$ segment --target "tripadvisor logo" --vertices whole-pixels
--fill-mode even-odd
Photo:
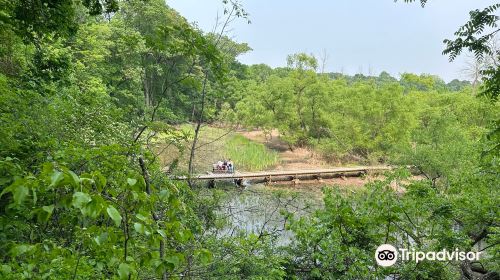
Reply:
[[[378,265],[386,267],[394,265],[396,262],[398,253],[395,247],[389,244],[381,244],[377,249],[375,253],[375,258]]]
[[[376,249],[375,254],[375,258],[378,265],[385,267],[391,266],[395,264],[398,259],[398,255],[401,261],[413,261],[417,263],[424,260],[436,261],[434,260],[443,261],[453,261],[451,260],[462,261],[466,260],[473,261],[479,261],[480,256],[481,252],[469,252],[459,251],[459,249],[455,249],[454,251],[449,251],[445,249],[437,252],[433,251],[426,252],[420,251],[416,251],[413,249],[397,249],[393,246],[389,244],[382,244]]]

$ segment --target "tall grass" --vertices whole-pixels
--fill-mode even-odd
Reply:
[[[279,160],[278,153],[267,148],[262,144],[250,140],[241,135],[237,134],[233,132],[228,134],[226,130],[220,128],[205,126],[200,131],[198,147],[194,161],[194,165],[195,173],[201,174],[212,170],[212,164],[224,159],[231,159],[235,165],[236,171],[255,171],[268,169],[277,164]],[[161,144],[161,137],[157,148],[158,152],[162,152],[160,156],[162,166],[166,167],[172,164],[174,159],[179,159],[176,164],[177,168],[173,172],[183,173],[187,172],[189,159],[189,152],[192,142],[184,142],[186,149],[181,155],[174,145],[164,151],[165,144]],[[189,124],[178,126],[178,128],[190,133],[194,134],[193,126]]]
[[[254,142],[240,135],[235,134],[225,144],[225,157],[230,159],[235,163],[236,170],[253,171],[264,170],[278,164],[278,152],[267,149],[263,144]]]

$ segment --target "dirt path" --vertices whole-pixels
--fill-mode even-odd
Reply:
[[[277,130],[273,130],[271,134],[266,137],[263,132],[258,130],[259,131],[243,131],[237,132],[240,134],[253,141],[262,143],[270,149],[279,152],[280,164],[272,169],[279,170],[290,170],[309,169],[331,167],[328,163],[321,158],[321,156],[306,148],[296,148],[291,152],[287,144],[279,138],[279,134]]]
[[[270,149],[279,152],[280,162],[274,169],[277,170],[292,170],[307,169],[324,168],[339,167],[337,166],[333,166],[320,157],[320,155],[309,149],[305,148],[296,148],[291,152],[287,144],[279,138],[279,134],[277,130],[273,130],[270,135],[266,136],[262,131],[257,130],[255,131],[239,131],[238,133],[253,141],[261,143],[265,145]],[[354,177],[338,178],[323,180],[322,185],[336,185],[344,187],[362,186],[371,181],[380,177],[370,176],[366,176],[364,177]],[[317,185],[319,183],[311,181],[294,187],[307,190],[314,189],[318,190]]]

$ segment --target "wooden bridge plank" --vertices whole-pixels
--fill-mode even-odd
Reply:
[[[239,173],[241,172],[231,173],[207,174],[197,175],[190,178],[193,180],[215,180],[236,179],[255,178],[259,178],[273,176],[285,176],[306,175],[329,174],[333,174],[345,172],[357,172],[378,171],[389,170],[392,168],[388,166],[358,166],[356,167],[344,167],[324,169],[315,169],[293,170],[279,170],[273,171],[251,172],[247,172]],[[185,176],[178,176],[171,179],[182,180],[186,180],[189,178]]]

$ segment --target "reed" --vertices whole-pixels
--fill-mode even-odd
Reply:
[[[225,157],[233,161],[237,170],[254,171],[264,170],[272,167],[278,163],[278,153],[269,149],[262,144],[254,142],[240,135],[235,134],[225,144]]]

